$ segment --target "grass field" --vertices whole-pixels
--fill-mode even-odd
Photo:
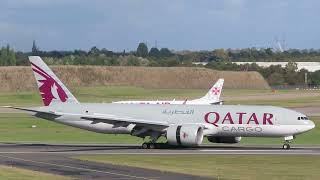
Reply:
[[[126,143],[133,144],[140,144],[143,142],[142,139],[128,135],[113,135],[101,134],[87,131],[67,126],[44,120],[32,117],[26,114],[20,113],[0,113],[0,142],[31,142],[66,143],[70,143],[113,144],[122,144]],[[320,117],[311,117],[317,125],[315,129],[307,133],[297,136],[297,139],[295,139],[293,144],[297,144],[320,145]],[[279,144],[279,148],[282,144],[283,140],[282,138],[265,138],[243,137],[241,143],[242,144]],[[36,128],[32,128],[32,125],[36,125]],[[205,141],[203,142],[210,143]]]
[[[75,88],[72,90],[75,96],[78,98],[80,102],[109,102],[121,100],[129,100],[133,99],[148,100],[164,100],[181,99],[181,100],[198,98],[203,96],[207,93],[207,89],[148,89],[136,87],[116,86],[110,86],[106,87],[85,87]],[[320,91],[290,90],[280,90],[273,92],[270,90],[266,90],[224,89],[222,93],[222,99],[225,100],[225,104],[245,104],[268,105],[274,105],[288,107],[295,107],[316,106],[320,106]],[[0,106],[7,105],[18,105],[22,106],[41,105],[41,100],[38,92],[15,92],[13,93],[0,93]]]
[[[71,143],[142,143],[142,139],[126,135],[113,135],[99,134],[78,129],[35,118],[23,113],[4,113],[7,111],[0,109],[0,142],[32,142]],[[133,99],[171,99],[175,98],[184,100],[187,96],[191,99],[199,97],[205,94],[207,90],[191,89],[147,89],[134,87],[112,86],[110,87],[86,87],[78,88],[73,91],[76,97],[82,102],[109,102],[118,100]],[[319,105],[320,97],[317,93],[308,91],[285,90],[273,92],[269,90],[241,90],[227,89],[223,91],[223,98],[226,99],[226,104],[252,104],[275,105],[294,107],[299,107]],[[0,93],[0,105],[31,106],[41,106],[41,101],[38,92],[22,92],[18,93]],[[298,137],[294,142],[297,144],[320,144],[319,136],[320,130],[317,125],[314,130]],[[283,140],[280,138],[243,138],[241,143],[248,144],[281,144]],[[320,117],[313,117],[317,124],[320,124]],[[31,128],[32,125],[36,125],[36,128]]]
[[[318,170],[320,165],[320,156],[300,156],[262,155],[191,155],[125,155],[88,155],[75,157],[76,158],[84,160],[130,166],[174,172],[210,177],[220,179],[243,179],[247,180],[254,179],[264,180],[277,179],[299,180],[316,179],[320,179],[320,171]]]
[[[67,143],[92,143],[90,144],[99,143],[111,144],[128,143],[142,143],[142,139],[138,138],[128,135],[109,135],[96,133],[83,130],[40,119],[32,117],[26,114],[18,113],[0,113],[0,142],[32,142]],[[36,125],[36,128],[32,128],[32,125]]]
[[[34,171],[23,169],[13,167],[5,166],[0,165],[0,179],[3,180],[7,179],[12,180],[45,180],[43,179],[50,180],[67,180],[72,179],[66,177],[57,175],[49,174],[41,172]]]

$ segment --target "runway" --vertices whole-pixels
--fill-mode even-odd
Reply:
[[[89,154],[96,154],[102,150],[116,151],[120,149],[128,149],[124,147],[87,145],[61,145],[39,144],[0,144],[0,164],[49,173],[72,177],[74,179],[118,179],[149,179],[147,180],[156,179],[167,179],[171,180],[178,179],[207,179],[207,178],[175,173],[164,172],[124,166],[121,166],[84,161],[72,158],[74,155]]]
[[[161,155],[170,154],[176,155],[183,154],[192,154],[196,155],[201,154],[234,154],[232,155],[241,154],[263,154],[286,155],[320,155],[320,146],[304,146],[298,145],[294,146],[294,144],[290,150],[285,150],[281,149],[281,145],[213,145],[203,145],[197,148],[180,148],[158,149],[141,149],[139,145],[126,144],[118,145],[80,144],[46,144],[6,143],[2,143],[0,146],[0,154],[40,154],[63,155],[75,155],[98,154],[145,154],[143,155],[152,154],[157,154]]]
[[[8,143],[2,143],[0,146],[0,164],[13,166],[28,169],[67,176],[78,179],[163,179],[207,179],[202,177],[198,177],[175,173],[171,173],[123,166],[119,166],[78,160],[71,157],[82,155],[88,155],[101,154],[110,155],[114,154],[159,155],[172,155],[176,156],[181,155],[219,155],[223,154],[236,155],[315,155],[320,155],[320,147],[316,146],[307,147],[301,146],[293,146],[293,148],[289,150],[284,150],[280,149],[281,145],[277,146],[272,145],[262,146],[246,146],[242,145],[230,146],[213,146],[205,145],[198,148],[158,149],[148,150],[142,149],[137,145],[91,145],[81,144],[77,145],[59,144],[30,144]]]

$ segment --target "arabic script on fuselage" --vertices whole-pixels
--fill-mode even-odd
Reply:
[[[171,115],[189,115],[194,114],[194,110],[192,109],[183,110],[173,109],[166,109],[162,111],[162,114]]]

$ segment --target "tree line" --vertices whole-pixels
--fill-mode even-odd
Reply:
[[[28,65],[27,57],[31,55],[36,55],[40,56],[50,65],[94,65],[117,66],[160,66],[164,67],[177,66],[196,66],[192,62],[209,62],[205,67],[218,70],[247,71],[257,71],[261,73],[264,78],[268,81],[270,85],[300,85],[305,84],[305,73],[309,76],[307,84],[312,85],[320,85],[320,72],[309,72],[304,69],[298,71],[296,66],[295,61],[320,61],[320,50],[310,49],[305,50],[293,49],[281,52],[273,50],[272,48],[260,49],[255,48],[237,49],[217,49],[210,51],[180,51],[178,52],[172,51],[167,48],[161,48],[153,47],[149,49],[145,43],[140,43],[135,51],[127,52],[114,52],[104,48],[100,49],[94,46],[88,51],[83,50],[63,51],[43,51],[37,46],[34,40],[30,52],[16,52],[8,45],[1,48],[0,55],[0,66]],[[238,62],[241,61],[249,62],[270,61],[283,61],[290,62],[284,69],[280,65],[267,67],[268,68],[261,67],[256,64],[251,64],[237,65],[231,62]]]
[[[225,61],[219,61],[217,62],[211,62],[204,66],[207,68],[218,70],[235,71],[256,71],[260,73],[267,81],[271,86],[279,86],[283,85],[296,86],[308,86],[306,87],[319,86],[320,84],[320,71],[310,72],[306,69],[302,69],[298,70],[297,63],[293,62],[294,61],[289,61],[285,67],[281,67],[281,65],[272,65],[268,67],[263,67],[259,66],[255,63],[249,64],[250,63],[238,65],[234,63]],[[307,79],[304,78],[307,76]]]

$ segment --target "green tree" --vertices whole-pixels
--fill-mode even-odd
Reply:
[[[286,64],[285,69],[285,71],[288,72],[296,72],[298,68],[297,65],[298,64],[292,61],[290,61]]]
[[[7,47],[2,47],[1,50],[0,61],[0,65],[5,66],[16,65],[16,60],[15,53],[12,49],[11,50],[9,45],[5,46]]]
[[[95,56],[99,55],[100,51],[95,45],[94,47],[92,47],[88,53],[90,55],[94,55]]]
[[[130,66],[140,66],[140,62],[138,58],[133,56],[129,56],[127,60],[127,65]]]
[[[138,57],[147,57],[148,53],[148,48],[146,44],[144,43],[139,43],[136,54],[137,54]]]
[[[320,70],[310,73],[311,85],[320,85]]]
[[[154,57],[159,57],[160,53],[160,52],[156,47],[152,47],[154,48],[151,48],[149,52],[149,56]]]
[[[161,48],[160,51],[160,57],[169,57],[173,55],[169,49],[167,48]]]
[[[7,52],[6,48],[2,47],[1,50],[0,55],[1,53],[0,58],[0,65],[2,66],[6,66],[7,64],[6,65],[7,61]]]
[[[268,78],[268,80],[267,78],[269,84],[272,85],[282,85],[284,82],[284,78],[282,74],[275,72],[271,74]]]
[[[213,55],[215,58],[215,60],[228,60],[229,59],[228,54],[224,49],[217,49],[213,51]]]
[[[7,49],[8,55],[7,53],[8,57],[8,65],[14,66],[15,64],[16,66],[16,58],[14,50],[9,48],[10,47],[6,47],[9,49]]]
[[[271,48],[267,48],[265,51],[268,56],[272,57],[273,56],[273,52]]]
[[[297,72],[296,72],[298,68],[297,65],[297,63],[290,61],[285,67],[285,79],[288,84],[291,85],[297,84]]]

